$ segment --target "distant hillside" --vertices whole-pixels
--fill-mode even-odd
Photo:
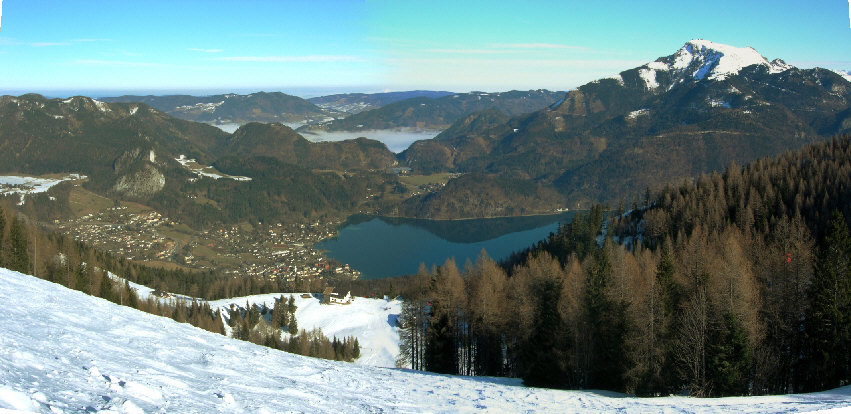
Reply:
[[[387,169],[396,163],[395,155],[382,143],[364,138],[342,141],[312,143],[288,127],[280,124],[269,124],[251,123],[241,127],[216,151],[220,154],[240,157],[261,156],[268,156],[276,158],[284,162],[308,168],[345,170],[358,169]]]
[[[316,216],[334,215],[344,217],[350,214],[385,182],[384,169],[396,163],[395,155],[380,142],[364,139],[335,142],[311,143],[284,125],[252,123],[244,126],[234,134],[228,134],[212,126],[178,119],[140,103],[106,103],[86,97],[76,97],[64,100],[45,98],[39,95],[0,96],[0,173],[46,174],[51,173],[82,173],[88,177],[84,187],[107,198],[138,201],[193,227],[219,222],[300,220]],[[251,181],[205,178],[201,179],[175,160],[181,155],[196,159],[202,165],[215,164],[222,171],[255,178]],[[56,206],[68,206],[67,192]]]
[[[0,171],[38,174],[68,172],[80,172],[90,177],[90,185],[103,191],[147,196],[161,190],[165,170],[179,167],[173,158],[181,153],[207,163],[213,162],[212,148],[225,140],[227,134],[211,126],[176,119],[142,104],[108,104],[86,97],[75,97],[64,100],[50,99],[31,94],[18,97],[0,96]]]
[[[545,108],[563,98],[564,93],[545,90],[513,91],[498,93],[475,92],[453,94],[436,98],[420,97],[408,99],[389,104],[380,108],[362,112],[317,126],[319,128],[331,131],[352,131],[378,129],[390,129],[403,127],[433,129],[442,129],[468,114],[489,109],[495,109],[510,115],[517,115],[531,112]]]
[[[157,96],[133,96],[129,95],[100,99],[104,102],[141,102],[179,118],[193,121],[210,123],[214,122],[243,124],[250,122],[275,122],[300,123],[333,119],[328,111],[322,109],[304,99],[279,92],[258,92],[247,95],[229,94],[206,96],[175,95]]]
[[[416,142],[399,157],[417,172],[429,173],[439,171],[487,173],[520,178],[552,186],[560,191],[573,206],[596,201],[612,201],[669,182],[693,176],[701,172],[720,169],[734,161],[742,163],[762,156],[771,155],[837,134],[851,132],[851,83],[834,72],[823,69],[797,69],[778,60],[769,61],[750,48],[739,48],[698,40],[687,43],[675,54],[623,72],[614,77],[591,82],[572,91],[557,106],[510,118],[492,111],[466,116],[432,140]]]
[[[403,100],[417,97],[438,98],[453,94],[453,92],[441,91],[417,90],[413,91],[388,92],[367,94],[363,93],[351,93],[330,95],[312,98],[308,99],[308,101],[324,109],[352,114],[374,109]]]

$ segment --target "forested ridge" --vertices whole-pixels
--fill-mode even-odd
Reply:
[[[756,395],[823,390],[849,384],[851,377],[851,241],[848,228],[851,205],[851,137],[845,136],[741,167],[732,164],[724,173],[713,173],[648,196],[644,205],[606,220],[601,206],[579,216],[540,243],[500,265],[484,256],[461,272],[452,260],[434,269],[424,269],[404,288],[405,304],[400,320],[402,344],[398,365],[437,372],[470,375],[504,375],[522,377],[529,386],[606,389],[650,396],[684,392],[694,396]]]

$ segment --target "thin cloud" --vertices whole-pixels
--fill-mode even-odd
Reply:
[[[422,52],[431,53],[456,54],[501,54],[508,53],[508,51],[495,49],[427,49]]]
[[[215,60],[224,61],[247,62],[349,62],[362,60],[360,57],[344,55],[310,55],[306,56],[240,56],[215,58]]]
[[[122,49],[114,49],[114,53],[124,56],[135,57],[142,56],[142,54]]]
[[[74,39],[70,41],[73,42],[78,43],[99,42],[109,42],[113,41],[113,39],[103,38],[81,38],[77,39]]]
[[[221,49],[213,49],[193,48],[189,48],[188,50],[190,51],[206,53],[220,53],[224,51]]]
[[[45,47],[64,46],[68,46],[71,44],[67,42],[34,42],[29,44],[30,46],[35,47]]]
[[[551,49],[572,50],[587,51],[591,49],[582,46],[548,43],[506,43],[504,44],[494,44],[492,47],[506,49]]]
[[[640,60],[612,59],[603,60],[585,59],[485,59],[472,57],[470,58],[412,58],[388,59],[387,62],[392,65],[413,66],[430,65],[458,65],[468,67],[484,67],[503,68],[507,66],[530,67],[562,67],[585,68],[623,68],[623,70],[638,66],[647,62]]]
[[[101,66],[110,66],[133,67],[144,67],[161,66],[161,64],[152,62],[121,61],[117,60],[110,60],[88,59],[79,59],[72,62],[74,64],[78,65]]]

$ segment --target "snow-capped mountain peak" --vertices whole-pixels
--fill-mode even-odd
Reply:
[[[688,77],[698,80],[723,80],[732,75],[738,74],[743,68],[753,65],[758,65],[766,67],[770,73],[778,73],[794,68],[778,58],[770,62],[753,48],[749,47],[742,48],[713,42],[701,39],[696,39],[688,42],[673,55],[660,58],[643,66],[640,73],[649,89],[657,88],[654,71],[664,71],[671,72],[674,77],[684,78]]]

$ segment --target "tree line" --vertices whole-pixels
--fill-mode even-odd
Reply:
[[[246,303],[244,308],[232,304],[228,310],[227,319],[228,324],[231,328],[233,338],[249,341],[256,344],[301,355],[326,359],[351,362],[360,357],[360,348],[358,339],[352,336],[341,339],[334,337],[330,340],[318,327],[310,330],[299,329],[295,313],[297,309],[294,296],[290,295],[288,299],[281,295],[275,302],[271,309],[264,303],[259,305]]]
[[[602,206],[580,215],[538,244],[499,265],[484,255],[461,271],[452,260],[432,269],[423,268],[403,290],[405,302],[399,321],[402,342],[398,366],[461,375],[503,375],[520,377],[531,386],[608,389],[648,396],[685,392],[695,396],[757,395],[830,389],[851,383],[851,241],[847,219],[851,213],[851,138],[843,137],[740,167],[732,165],[723,173],[715,173],[648,195],[644,206],[606,218]]]

